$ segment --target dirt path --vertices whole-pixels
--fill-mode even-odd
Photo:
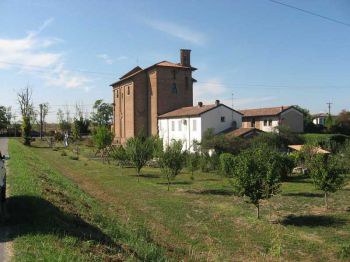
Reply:
[[[11,242],[8,242],[8,237],[7,237],[9,232],[8,228],[0,226],[0,262],[10,261],[11,247]],[[8,139],[6,138],[0,138],[0,150],[3,155],[8,155]]]

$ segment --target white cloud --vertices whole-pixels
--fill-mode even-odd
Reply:
[[[146,24],[157,30],[161,31],[173,36],[194,44],[201,45],[205,43],[206,39],[205,35],[199,32],[192,30],[189,28],[183,25],[176,24],[171,22],[158,20],[146,20]]]
[[[222,99],[221,102],[222,103],[232,107],[232,99],[227,99],[232,97],[232,91],[227,86],[222,83],[222,81],[216,78],[212,78],[204,82],[199,82],[194,85],[194,101],[201,101],[206,104],[213,104],[216,99]],[[254,108],[267,106],[271,106],[270,102],[276,102],[278,97],[268,96],[263,97],[257,97],[239,98],[233,97],[233,104],[234,108],[240,108],[238,109],[247,108]]]
[[[45,80],[46,85],[54,86],[58,86],[66,88],[85,88],[86,83],[90,81],[87,77],[79,73],[72,72],[66,69],[65,66],[62,52],[53,52],[48,50],[48,48],[63,41],[61,39],[49,37],[40,37],[39,34],[49,26],[53,21],[52,17],[43,23],[37,30],[27,32],[25,37],[16,39],[0,38],[0,69],[14,69],[18,68],[21,73],[36,73],[37,76]]]
[[[230,94],[228,89],[220,80],[215,78],[212,78],[204,82],[199,82],[194,85],[194,97],[199,99],[203,99],[221,96],[226,93]]]
[[[102,59],[105,63],[109,64],[113,64],[114,61],[106,54],[97,54],[96,57]]]

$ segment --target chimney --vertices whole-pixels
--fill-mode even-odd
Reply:
[[[198,106],[201,107],[203,106],[203,102],[198,102]]]
[[[180,52],[180,57],[181,65],[184,66],[190,67],[191,66],[190,59],[190,54],[191,50],[187,49],[181,49]]]
[[[216,106],[220,105],[220,100],[215,100],[215,104]]]

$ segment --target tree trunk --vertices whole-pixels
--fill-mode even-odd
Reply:
[[[168,191],[170,191],[170,181],[169,177],[167,177],[168,183]]]
[[[324,193],[325,209],[327,210],[328,208],[327,196],[327,192]]]
[[[137,169],[137,173],[138,181],[139,182],[140,175],[140,171],[141,170]]]
[[[260,219],[260,213],[259,206],[259,202],[256,206],[256,209],[257,219]]]

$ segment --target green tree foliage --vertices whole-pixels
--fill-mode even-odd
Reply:
[[[260,200],[264,199],[268,199],[279,192],[281,184],[280,164],[280,159],[277,152],[268,147],[262,146],[261,147],[251,148],[244,151],[235,158],[235,167],[233,170],[234,186],[238,194],[249,197],[251,203],[256,206],[258,219],[260,216],[259,208]]]
[[[94,143],[98,150],[100,150],[104,149],[112,143],[113,139],[113,135],[109,129],[110,128],[108,128],[104,126],[99,126],[101,127],[97,127],[92,136]]]
[[[166,176],[168,183],[168,192],[170,189],[170,181],[176,177],[181,171],[185,164],[186,158],[186,153],[182,151],[182,149],[183,145],[181,141],[174,141],[168,146],[167,146],[162,154],[160,159],[161,167],[163,171]]]
[[[61,109],[58,109],[57,116],[59,127],[59,129],[63,132],[70,132],[71,128],[71,120],[69,116],[69,112],[67,110],[65,114]]]
[[[235,156],[229,153],[224,153],[220,155],[220,173],[225,176],[228,177],[232,177],[234,166],[235,168]]]
[[[11,118],[10,108],[7,108],[3,106],[0,106],[0,131],[8,128],[10,124]]]
[[[110,155],[116,161],[119,166],[124,167],[127,165],[128,161],[128,156],[125,149],[122,145],[117,145],[119,146],[114,147]]]
[[[325,209],[329,208],[327,198],[329,194],[335,192],[343,187],[345,183],[344,168],[338,158],[330,156],[326,154],[318,154],[312,151],[313,150],[308,150],[308,157],[306,157],[306,165],[309,171],[311,177],[316,188],[324,192]]]
[[[92,114],[91,119],[92,123],[96,126],[110,126],[112,122],[113,112],[113,105],[108,103],[103,102],[103,100],[99,99],[101,100],[96,100],[93,107],[94,111]]]
[[[127,140],[125,149],[127,154],[128,158],[133,166],[135,167],[137,172],[138,180],[139,182],[140,173],[143,166],[151,159],[152,159],[154,151],[154,146],[153,139],[149,137],[141,136],[143,135],[139,135],[133,138],[130,138]]]
[[[188,153],[186,156],[186,164],[188,169],[191,173],[191,179],[194,180],[194,172],[199,169],[200,163],[200,158],[201,158],[199,153],[197,152],[193,153]]]
[[[350,111],[342,110],[337,117],[335,121],[335,128],[337,132],[342,134],[349,135],[350,135]]]
[[[74,140],[80,140],[83,133],[84,134],[88,134],[89,132],[89,130],[90,120],[84,117],[84,114],[82,108],[78,105],[76,105],[76,111],[75,116],[73,120],[72,129],[72,136]]]
[[[334,126],[335,122],[332,116],[333,115],[330,115],[328,114],[325,120],[325,126],[328,132],[331,133],[332,133],[333,129],[334,131]]]
[[[22,119],[22,136],[24,140],[24,144],[30,146],[31,142],[31,136],[32,126],[31,121],[33,118],[34,112],[32,98],[32,92],[28,86],[22,90],[17,94],[18,102],[20,106],[20,108]]]

